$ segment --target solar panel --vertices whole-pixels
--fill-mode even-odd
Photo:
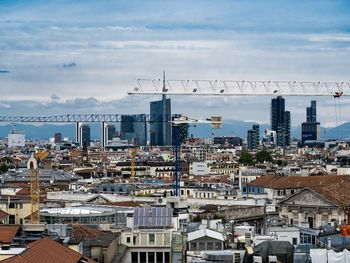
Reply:
[[[170,227],[172,226],[172,222],[173,212],[172,208],[160,207],[153,207],[151,208],[135,208],[134,211],[134,226],[139,227]]]

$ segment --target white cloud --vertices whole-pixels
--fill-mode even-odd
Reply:
[[[320,80],[347,80],[350,64],[349,33],[339,32],[348,21],[341,10],[317,20],[318,15],[314,10],[329,10],[329,5],[324,3],[313,7],[304,5],[303,1],[296,1],[295,6],[301,12],[292,12],[279,6],[279,12],[272,12],[271,3],[265,3],[266,7],[257,12],[262,4],[239,3],[242,1],[223,1],[214,4],[210,1],[200,1],[203,5],[178,1],[167,5],[160,1],[127,1],[124,6],[118,1],[103,2],[84,1],[84,5],[67,1],[63,4],[43,1],[30,4],[23,3],[17,8],[10,6],[1,13],[0,26],[0,67],[11,71],[0,76],[3,105],[8,105],[6,114],[42,114],[41,107],[48,114],[83,112],[148,112],[150,97],[126,97],[127,91],[133,89],[136,78],[159,78],[163,69],[167,72],[167,78],[182,79]],[[233,119],[253,119],[259,122],[269,122],[269,98],[173,98],[174,112],[182,111],[186,115],[221,115]],[[294,123],[304,120],[304,109],[311,98],[305,98],[300,101],[287,98]],[[320,103],[319,114],[323,121],[329,123],[335,118],[331,114],[333,106]],[[162,12],[156,12],[154,8],[160,5]],[[50,94],[55,94],[58,98],[49,98]],[[328,30],[331,24],[336,30]],[[349,111],[345,105],[344,112]]]

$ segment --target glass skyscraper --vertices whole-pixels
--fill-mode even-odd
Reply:
[[[172,144],[171,121],[171,99],[166,99],[166,95],[163,95],[162,100],[156,101],[152,101],[150,104],[150,112],[151,116],[150,127],[150,146],[168,146]]]
[[[260,128],[258,124],[254,124],[252,127],[252,129],[248,130],[247,135],[247,148],[251,150],[256,149],[257,149],[259,145],[260,133]]]
[[[302,132],[301,137],[302,143],[303,143],[308,140],[319,140],[320,136],[320,124],[317,120],[316,115],[316,102],[314,99],[311,103],[310,107],[306,107],[306,122],[302,122]]]
[[[281,96],[276,97],[278,98],[273,98],[271,101],[271,130],[276,131],[277,137],[277,146],[284,147],[290,146],[290,142],[291,136],[290,132],[291,122],[290,113],[289,111],[285,111],[285,101],[283,97]]]
[[[90,130],[90,126],[86,124],[82,124],[84,125],[81,125],[80,129],[82,130],[80,131],[81,137],[81,146],[86,146],[84,147],[90,146],[91,140]]]
[[[128,140],[128,142],[137,146],[143,146],[147,145],[147,124],[146,115],[144,114],[137,114],[135,115],[122,115],[121,118],[121,124],[120,128],[121,138],[127,140]]]

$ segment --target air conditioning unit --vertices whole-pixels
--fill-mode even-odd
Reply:
[[[263,263],[262,257],[258,256],[254,256],[253,259],[253,263]]]
[[[275,256],[269,256],[269,261],[267,262],[272,263],[278,263],[277,257]]]
[[[159,197],[158,199],[157,197],[156,204],[158,206],[166,206],[167,202],[165,198],[161,197]]]

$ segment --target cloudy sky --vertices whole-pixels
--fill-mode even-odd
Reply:
[[[164,69],[169,78],[176,79],[293,80],[348,81],[350,69],[350,1],[268,0],[245,1],[241,0],[118,0],[102,1],[28,0],[24,1],[0,0],[0,70],[8,70],[10,73],[0,74],[0,115],[43,115],[77,113],[140,113],[149,111],[149,101],[158,97],[129,97],[126,93],[134,87],[136,78],[160,78]],[[221,115],[226,119],[251,120],[268,124],[270,98],[239,97],[212,98],[206,97],[172,97],[173,112],[198,117]],[[297,127],[305,117],[305,109],[311,98],[286,98],[286,104],[292,115],[292,124]],[[334,98],[318,99],[319,119],[324,126],[336,125]],[[350,100],[343,98],[341,104],[342,120],[347,122],[350,111]]]

